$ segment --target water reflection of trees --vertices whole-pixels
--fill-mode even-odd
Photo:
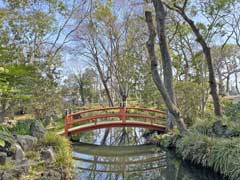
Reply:
[[[84,145],[91,149],[87,155],[87,148],[75,148],[75,152],[78,150],[82,153],[81,150],[83,150],[84,154],[82,157],[81,154],[75,153],[75,159],[77,162],[76,167],[79,171],[81,179],[104,179],[108,180],[113,179],[126,179],[133,174],[137,174],[145,178],[147,173],[151,177],[154,173],[151,171],[157,171],[159,175],[159,169],[166,167],[165,153],[161,151],[156,151],[156,148],[152,148],[155,146],[125,146],[118,147],[110,148],[108,147],[101,157],[99,153],[103,152],[103,148],[97,148],[95,147],[97,155],[94,155],[91,145]],[[84,146],[82,143],[82,147]],[[126,154],[122,153],[125,152]]]
[[[146,130],[142,128],[128,128],[125,127],[121,128],[111,128],[109,132],[109,134],[104,144],[107,145],[129,145],[129,144],[133,145],[140,144],[144,144],[146,140],[142,136],[142,134],[147,131]],[[101,144],[102,140],[102,138],[104,135],[104,129],[100,129],[96,130],[83,133],[79,135],[74,135],[73,138],[75,140],[80,139],[81,142],[89,142],[95,144]]]
[[[122,145],[126,144],[127,145],[131,144],[132,145],[139,144],[143,144],[145,143],[145,139],[142,136],[142,135],[146,130],[142,128],[130,128],[124,127],[122,128],[111,128],[109,134],[108,138],[106,140],[105,144],[108,145]],[[92,143],[97,143],[99,144],[101,138],[98,138],[103,136],[103,130],[101,129],[94,131],[94,133],[95,141]],[[82,140],[85,142],[87,141]]]
[[[166,153],[159,148],[151,145],[139,145],[144,143],[144,138],[142,138],[143,129],[137,128],[115,128],[110,131],[110,133],[106,143],[108,146],[95,145],[83,143],[74,146],[74,154],[76,165],[76,171],[78,175],[78,179],[99,180],[120,180],[124,179],[129,180],[150,180],[154,179],[165,180],[221,180],[222,178],[211,171],[201,168],[197,168],[179,160],[173,154],[168,152]],[[86,142],[92,142],[90,143],[100,144],[102,135],[104,131],[98,130],[88,134]],[[84,141],[84,136],[82,136],[80,141]],[[89,141],[90,138],[93,141]]]

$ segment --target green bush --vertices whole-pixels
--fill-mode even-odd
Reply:
[[[33,121],[34,120],[26,120],[22,121],[18,121],[16,125],[12,128],[9,129],[10,131],[17,134],[24,135],[30,134],[30,126]]]
[[[191,133],[191,134],[184,137],[179,141],[178,142],[176,148],[178,154],[179,154],[185,159],[191,160],[193,163],[197,164],[201,164],[204,166],[208,166],[208,160],[211,148],[215,142],[214,139],[208,137],[200,134],[198,133]]]
[[[203,166],[213,168],[217,172],[229,177],[232,180],[237,180],[240,176],[240,138],[217,138],[209,137],[195,132],[187,135],[177,142],[176,149],[177,153],[181,155],[184,159],[192,161],[193,163],[200,164]]]
[[[224,108],[224,114],[228,117],[233,121],[238,122],[240,122],[240,105],[238,104],[233,104],[233,103],[228,101],[224,101],[223,110]]]
[[[11,133],[8,133],[10,132],[3,130],[5,131],[0,130],[0,146],[3,147],[7,146],[7,144],[10,144],[14,142],[14,138]]]
[[[3,147],[5,146],[5,142],[7,142],[11,143],[13,140],[13,138],[6,127],[4,125],[0,125],[0,146]]]
[[[201,116],[201,101],[202,93],[204,92],[205,86],[199,85],[200,84],[196,82],[186,81],[179,81],[175,83],[176,98],[177,104],[179,108],[180,109],[186,124],[189,126],[190,126],[195,122],[196,118]]]
[[[0,131],[9,132],[8,128],[4,125],[0,124]]]
[[[212,126],[215,121],[214,118],[210,118],[206,119],[197,119],[193,126],[189,129],[192,131],[196,131],[201,134],[205,135],[212,136],[213,132],[212,131]]]
[[[209,162],[208,164],[211,168],[212,166],[214,170],[228,176],[232,179],[238,179],[240,176],[240,147],[239,138],[235,138],[233,139],[221,139],[215,143],[211,150],[211,154],[209,158]]]
[[[58,135],[50,132],[46,134],[42,141],[43,141],[43,144],[47,146],[53,146],[54,149],[56,153],[56,164],[62,166],[71,167],[72,165],[72,154],[70,141],[65,137]]]
[[[197,119],[193,126],[190,129],[190,131],[194,132],[195,131],[201,134],[209,136],[215,136],[214,132],[213,131],[213,125],[216,121],[221,120],[222,124],[227,126],[227,133],[231,136],[239,136],[240,134],[240,123],[233,121],[228,117],[225,116],[221,118],[213,116],[211,116],[211,117],[203,119]]]

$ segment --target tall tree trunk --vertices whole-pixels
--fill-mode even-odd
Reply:
[[[165,86],[168,92],[170,98],[173,103],[176,104],[175,96],[173,88],[173,79],[172,66],[172,62],[171,57],[170,57],[168,48],[166,35],[165,30],[165,23],[166,13],[163,4],[158,0],[153,0],[154,8],[155,8],[157,27],[157,31],[162,60],[163,67],[164,83]],[[167,129],[171,129],[173,126],[174,117],[172,116],[170,112],[168,112],[167,125]]]
[[[187,59],[183,58],[185,59],[184,72],[185,77],[184,78],[185,81],[188,81],[189,71],[189,65]]]
[[[82,106],[85,106],[86,101],[85,103],[85,97],[83,85],[81,82],[79,89],[80,93],[79,91],[81,98],[82,102]]]
[[[184,20],[188,23],[191,28],[197,39],[196,40],[202,47],[203,52],[205,56],[206,61],[207,61],[209,76],[209,85],[211,90],[210,93],[212,96],[214,107],[214,109],[215,115],[220,116],[222,116],[222,112],[219,97],[217,91],[217,86],[212,60],[211,51],[207,44],[202,35],[201,35],[199,30],[195,24],[186,14],[184,10],[185,6],[184,8],[179,7],[175,5],[175,8],[177,9],[171,8],[170,9],[174,10],[180,14]]]
[[[109,104],[109,106],[113,107],[114,105],[114,103],[111,96],[110,91],[107,84],[107,79],[105,78],[100,65],[99,62],[97,55],[95,55],[96,66],[100,76],[100,78],[103,84],[108,100]],[[104,133],[104,135],[101,141],[101,144],[105,144],[106,142],[106,140],[109,134],[110,130],[111,129],[107,128]]]
[[[109,89],[107,85],[107,83],[105,79],[104,81],[103,75],[102,73],[102,76],[100,75],[103,84],[105,89],[105,93],[106,92],[109,103],[109,106],[112,107],[114,106],[114,103],[111,97]],[[108,129],[105,129],[104,135],[101,141],[101,143],[103,146],[106,142],[106,140],[109,134],[110,130],[110,128],[106,128]]]
[[[103,85],[108,99],[109,105],[109,106],[113,107],[114,105],[114,103],[111,96],[108,86],[106,81],[103,81]]]
[[[221,73],[219,69],[217,69],[218,79],[219,82],[218,83],[219,94],[220,96],[224,96],[225,95],[225,91],[223,79]]]
[[[183,59],[185,63],[184,66],[184,81],[188,81],[189,71],[189,64],[187,55],[185,51],[185,46],[183,40],[183,38],[181,32],[180,33],[180,41],[181,43],[180,47],[183,55]]]
[[[229,94],[230,89],[229,85],[230,87],[229,83],[230,85],[229,80],[230,82],[230,76],[228,75],[226,79],[226,93]]]
[[[238,86],[238,75],[236,71],[235,73],[235,86],[237,94],[239,94],[240,92]]]
[[[201,92],[202,96],[201,97],[201,117],[204,117],[206,104],[208,97],[208,88],[205,88],[205,87],[204,83],[205,85],[206,71],[204,66],[204,62],[201,62],[201,69],[200,67],[201,75]]]
[[[128,96],[128,92],[127,92],[123,89],[121,85],[119,87],[120,97],[121,95],[122,105],[125,106],[126,104],[126,103]]]
[[[114,104],[114,103],[111,96],[110,91],[107,84],[107,80],[104,76],[103,71],[102,73],[102,69],[99,63],[98,57],[96,56],[95,55],[96,66],[100,76],[100,78],[104,87],[108,100],[109,104],[109,106],[112,106],[113,108]]]
[[[166,105],[166,106],[170,112],[174,117],[176,121],[176,124],[181,134],[185,134],[187,131],[186,125],[185,124],[182,118],[181,114],[179,110],[175,105],[171,99],[163,82],[159,74],[158,68],[158,64],[156,59],[155,50],[155,40],[156,34],[155,29],[152,18],[152,13],[148,11],[145,12],[146,21],[148,26],[149,34],[149,38],[147,42],[147,48],[151,63],[151,67],[152,77],[154,82],[161,94]]]

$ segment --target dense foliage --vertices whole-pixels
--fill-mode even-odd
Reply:
[[[214,169],[214,171],[219,172],[233,180],[237,180],[240,175],[240,165],[239,160],[240,152],[239,150],[240,146],[239,142],[239,138],[228,139],[216,138],[211,137],[197,133],[192,133],[187,136],[182,138],[177,144],[177,151],[184,159],[192,161],[193,163],[200,164],[206,167],[210,167]]]

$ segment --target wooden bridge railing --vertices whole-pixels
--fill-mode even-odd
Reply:
[[[135,118],[147,120],[150,120],[150,123],[153,124],[153,120],[154,121],[164,120],[165,118],[166,113],[163,111],[153,109],[138,107],[129,107],[123,106],[125,107],[106,107],[88,110],[80,111],[81,112],[70,113],[66,114],[65,121],[65,127],[64,134],[67,135],[69,131],[73,126],[75,124],[90,121],[96,125],[98,124],[98,119],[109,118],[119,118],[119,120],[123,123],[121,124],[126,124],[128,118]],[[130,113],[130,111],[136,111],[147,112],[149,114],[136,113]],[[89,115],[88,113],[95,113],[98,112],[105,112],[103,113]],[[151,113],[158,114],[154,116],[149,115]],[[156,125],[157,123],[154,122]],[[139,120],[138,120],[136,121],[141,121]]]

